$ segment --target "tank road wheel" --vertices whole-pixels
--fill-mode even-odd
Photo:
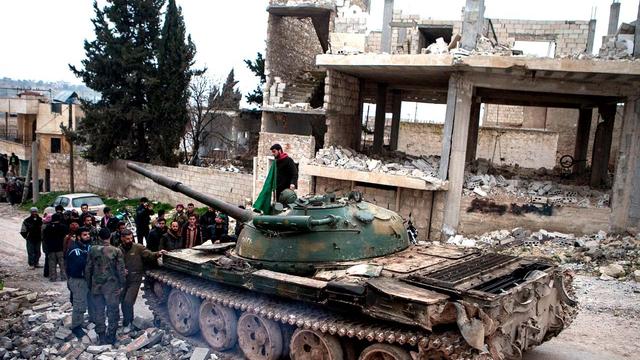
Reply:
[[[152,289],[154,294],[157,298],[159,302],[160,303],[164,303],[166,302],[168,297],[171,290],[172,289],[168,286],[159,281],[153,281],[152,285]]]
[[[343,351],[339,340],[334,336],[311,330],[297,329],[294,333],[290,345],[290,355],[293,360],[344,360]]]
[[[204,301],[200,307],[199,320],[201,334],[207,342],[214,350],[221,351],[227,350],[231,348],[236,344],[237,338],[237,329],[238,321],[235,313],[232,309],[222,306],[210,301]]]
[[[182,335],[186,336],[190,336],[198,332],[199,328],[199,317],[200,299],[194,296],[173,288],[168,299],[168,308],[170,321],[175,330]]]
[[[247,359],[252,360],[274,360],[279,359],[283,351],[283,342],[281,330],[276,323],[253,314],[245,313],[240,318],[238,322],[238,341],[239,345]]]
[[[412,360],[412,358],[408,352],[403,349],[393,345],[385,344],[374,344],[364,349],[360,355],[359,360]]]

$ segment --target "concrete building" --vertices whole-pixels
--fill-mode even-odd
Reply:
[[[640,126],[637,83],[640,79],[640,64],[633,62],[590,60],[579,54],[592,51],[596,20],[574,21],[544,21],[485,19],[483,0],[468,0],[462,19],[451,21],[430,20],[396,11],[393,0],[385,0],[383,27],[379,32],[367,30],[368,1],[294,1],[272,0],[269,9],[266,61],[267,80],[259,145],[256,188],[260,188],[269,167],[268,148],[277,141],[300,163],[299,192],[303,194],[330,191],[344,192],[355,189],[364,193],[366,199],[406,215],[412,214],[423,238],[440,239],[443,234],[463,229],[465,204],[462,194],[466,164],[488,150],[482,147],[483,137],[501,131],[498,123],[518,128],[512,137],[512,157],[527,158],[533,167],[541,162],[552,168],[560,151],[568,151],[577,159],[589,159],[591,171],[588,180],[592,187],[606,186],[611,158],[616,159],[610,209],[560,212],[566,216],[542,220],[532,225],[541,227],[568,222],[579,232],[584,224],[604,224],[615,230],[640,227]],[[361,171],[330,168],[307,164],[319,148],[338,145],[362,151],[363,103],[376,103],[373,143],[367,151],[375,153],[407,147],[400,120],[400,110],[404,101],[447,105],[438,145],[424,144],[436,149],[441,157],[437,181]],[[547,57],[514,56],[520,42],[537,42],[547,46]],[[440,53],[425,53],[438,38],[443,38],[445,46]],[[588,162],[578,162],[572,167],[575,173],[583,173]],[[384,140],[388,112],[391,116],[389,136]],[[486,123],[494,126],[480,129],[482,107]],[[613,140],[616,127],[622,135]],[[546,156],[537,156],[536,151],[546,152]]]
[[[257,141],[260,129],[260,121],[261,115],[260,111],[239,109],[241,110],[220,110],[211,115],[215,118],[207,124],[205,140],[199,151],[199,157],[202,159],[222,157],[220,158],[228,158],[232,156],[246,156],[250,157],[255,156],[255,151],[257,147]]]
[[[70,145],[62,133],[61,125],[68,126],[71,122],[71,126],[74,130],[78,122],[84,115],[77,102],[77,95],[72,92],[63,92],[53,95],[46,91],[20,90],[12,89],[15,91],[5,91],[0,99],[0,127],[0,153],[14,153],[21,159],[21,176],[26,173],[27,165],[32,156],[32,144],[37,140],[39,178],[44,180],[45,190],[50,181],[50,173],[47,168],[48,157],[52,154],[70,154]]]

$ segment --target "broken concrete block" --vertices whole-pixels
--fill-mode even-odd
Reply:
[[[92,354],[100,354],[106,351],[111,350],[112,346],[110,345],[91,345],[86,348],[86,351]]]
[[[473,192],[478,195],[482,197],[484,197],[488,196],[487,192],[486,192],[479,187],[477,187],[473,189]]]
[[[87,335],[92,343],[97,343],[99,339],[99,337],[97,333],[94,329],[90,329],[89,331],[88,329]]]
[[[59,327],[55,334],[54,333],[55,338],[57,338],[61,340],[67,340],[72,334],[71,330],[70,330],[65,327]]]
[[[622,265],[616,264],[609,264],[611,265],[603,266],[599,267],[599,270],[602,275],[611,276],[609,277],[617,278],[625,275],[625,271]]]
[[[207,348],[206,348],[199,347],[195,348],[190,358],[190,360],[207,360],[209,357],[211,351]]]
[[[635,270],[632,275],[633,279],[637,282],[640,282],[640,270]]]
[[[53,306],[53,303],[48,302],[50,303],[45,303],[37,305],[34,305],[32,308],[32,310],[36,311],[40,311],[46,309],[47,309]]]
[[[78,356],[77,360],[93,360],[94,356],[93,354],[85,352],[84,352]]]

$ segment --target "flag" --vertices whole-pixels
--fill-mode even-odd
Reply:
[[[263,212],[263,214],[271,214],[271,205],[272,195],[276,188],[276,161],[273,161],[271,165],[267,176],[262,189],[259,195],[254,203],[254,208]]]

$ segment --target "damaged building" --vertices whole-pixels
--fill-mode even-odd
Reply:
[[[603,56],[592,57],[596,20],[539,21],[486,18],[484,0],[467,0],[461,19],[449,21],[428,19],[394,8],[394,0],[385,0],[381,32],[369,29],[370,1],[296,1],[272,0],[267,10],[269,14],[265,68],[267,76],[259,142],[255,189],[261,188],[271,160],[268,155],[271,144],[278,143],[299,163],[299,194],[360,191],[367,200],[412,218],[422,238],[441,239],[442,235],[459,232],[479,234],[497,228],[526,227],[580,233],[636,228],[640,225],[640,127],[637,83],[640,79],[640,63],[632,60],[634,49],[628,35],[635,32],[635,23],[618,26],[618,17],[612,15],[610,30],[600,51]],[[440,104],[445,113],[441,122],[422,122],[403,117],[405,104]],[[367,114],[367,104],[375,104],[375,114]],[[538,53],[528,53],[527,46],[538,49]]]

